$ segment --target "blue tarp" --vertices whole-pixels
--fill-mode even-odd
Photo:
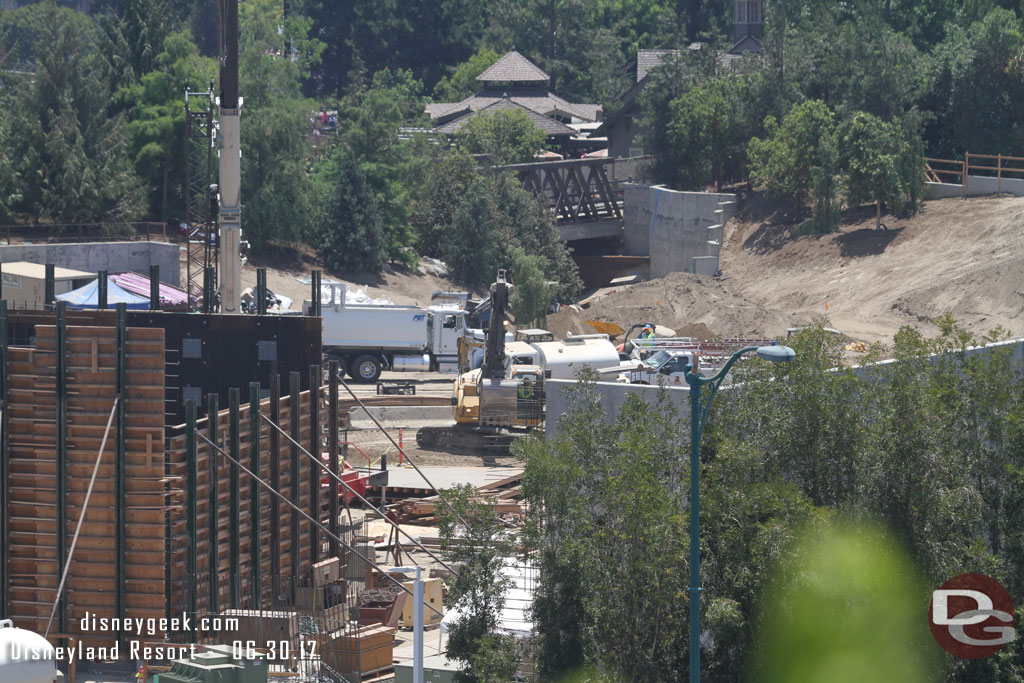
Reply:
[[[98,307],[98,279],[75,290],[56,296],[58,300],[67,302],[70,308],[79,309],[94,309]],[[112,280],[108,279],[107,292],[107,306],[112,309],[117,303],[125,303],[128,309],[143,310],[150,308],[150,299],[138,296],[123,289]]]

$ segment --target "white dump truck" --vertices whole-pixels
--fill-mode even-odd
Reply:
[[[321,308],[323,329],[322,343],[325,360],[338,360],[341,372],[346,372],[357,382],[375,382],[383,369],[395,371],[435,371],[454,374],[458,372],[458,340],[466,334],[465,311],[457,306],[443,305],[424,308],[406,305],[380,304],[354,304],[345,302],[345,284],[332,282],[322,284]],[[305,301],[303,311],[308,314],[310,302]]]
[[[556,341],[542,341],[538,342],[518,341],[508,342],[505,346],[505,355],[511,365],[536,365],[544,371],[544,377],[550,379],[575,379],[579,369],[586,366],[596,370],[609,366],[616,366],[620,363],[617,349],[604,334],[575,336]]]

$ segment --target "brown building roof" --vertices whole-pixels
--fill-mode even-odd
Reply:
[[[484,109],[505,98],[536,113],[546,116],[561,115],[567,117],[575,117],[584,121],[597,121],[601,119],[602,106],[598,104],[571,103],[541,87],[527,88],[488,88],[458,103],[430,103],[425,106],[426,113],[433,119],[442,123],[467,113]]]
[[[511,82],[548,83],[550,79],[546,73],[516,51],[511,51],[505,55],[494,64],[478,76],[476,80],[484,82]]]
[[[548,136],[575,135],[574,129],[517,103],[507,97],[496,101],[485,107],[454,119],[436,128],[437,132],[447,134],[456,134],[465,124],[471,118],[485,112],[490,113],[502,110],[519,110],[524,111],[536,127],[540,129]]]

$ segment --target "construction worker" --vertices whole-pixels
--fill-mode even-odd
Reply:
[[[651,340],[655,338],[655,333],[653,327],[650,325],[645,325],[640,335],[639,334],[639,339],[644,340]]]

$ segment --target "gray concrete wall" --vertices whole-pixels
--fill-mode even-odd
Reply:
[[[966,196],[978,196],[1002,193],[1018,196],[1024,196],[1024,179],[1006,178],[999,179],[995,177],[969,175]],[[964,196],[964,187],[959,184],[940,183],[926,182],[926,198],[933,199]]]
[[[112,271],[132,271],[148,276],[150,264],[160,266],[160,281],[180,287],[180,249],[178,244],[146,241],[116,242],[16,245],[0,247],[0,263],[24,261],[40,264],[52,263],[59,267],[94,273],[101,270]]]
[[[717,259],[719,254],[722,224],[735,213],[736,195],[724,193],[680,192],[657,186],[624,184],[624,234],[625,252],[629,255],[650,255],[651,278],[663,277],[671,272],[691,272],[695,266],[695,257],[713,257],[715,263],[705,262],[700,265],[703,271],[713,273],[718,270]]]
[[[606,414],[606,421],[610,424],[616,420],[623,404],[631,394],[638,394],[649,403],[654,403],[661,388],[656,386],[627,384],[611,382],[597,382],[595,386]],[[550,439],[557,438],[559,417],[567,411],[570,403],[565,391],[575,384],[575,380],[547,380],[546,385],[546,411],[545,436]],[[986,355],[996,350],[1009,351],[1013,363],[1024,367],[1024,337],[981,346],[971,347],[966,350],[967,356]],[[689,386],[667,388],[669,400],[676,408],[681,421],[689,422]],[[874,376],[875,370],[880,369],[884,372],[895,364],[896,360],[886,360],[871,366],[852,366],[853,374],[862,379]],[[945,354],[935,354],[930,357],[934,363],[944,358],[957,361],[960,352],[953,352]],[[728,391],[728,387],[723,387],[722,392]]]
[[[606,412],[606,416],[609,423],[617,419],[622,406],[630,395],[637,394],[650,403],[654,403],[661,388],[657,386],[619,383],[615,382],[598,382],[595,386]],[[557,438],[559,417],[566,412],[569,402],[565,390],[575,384],[575,380],[547,380],[546,385],[546,405],[545,434],[548,439]],[[670,401],[677,409],[681,419],[689,421],[689,399],[688,387],[672,388],[667,389]]]

